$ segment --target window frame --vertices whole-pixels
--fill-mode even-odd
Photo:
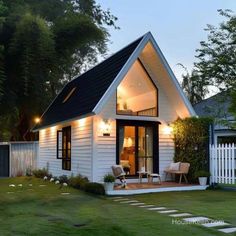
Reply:
[[[68,127],[64,127],[60,130],[57,130],[57,159],[61,159],[62,161],[62,170],[66,170],[70,171],[71,169],[71,126],[66,126]],[[60,134],[62,134],[61,140],[60,139]],[[65,144],[65,148],[64,146],[64,142],[66,142]],[[59,153],[59,152],[61,152],[61,157]],[[61,143],[59,142],[61,141]],[[61,145],[61,149],[60,147]]]

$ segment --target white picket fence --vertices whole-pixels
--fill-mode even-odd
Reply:
[[[236,155],[236,148],[235,144],[221,144],[219,145],[210,145],[210,167],[211,177],[210,179],[211,183],[235,184],[235,180],[236,160],[235,161]]]

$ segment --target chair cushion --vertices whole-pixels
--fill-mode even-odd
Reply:
[[[178,163],[171,163],[169,169],[169,170],[174,171],[178,171],[180,167],[180,162],[176,162]]]

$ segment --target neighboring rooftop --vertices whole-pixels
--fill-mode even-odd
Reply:
[[[224,91],[206,99],[205,99],[198,103],[194,105],[193,106],[194,109],[198,116],[203,117],[212,117],[220,119],[225,119],[232,120],[232,114],[230,114],[228,110],[230,106],[231,98],[229,92],[225,91]]]

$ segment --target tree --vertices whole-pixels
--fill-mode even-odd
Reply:
[[[12,134],[11,139],[33,139],[32,135],[28,132],[32,124],[33,117],[42,113],[50,101],[60,90],[64,84],[80,73],[86,68],[97,62],[98,55],[105,55],[109,36],[107,27],[112,26],[116,28],[115,22],[117,18],[111,14],[109,10],[105,11],[93,0],[42,0],[38,1],[32,0],[16,0],[14,1],[2,0],[0,2],[0,100],[1,120],[9,120],[9,125],[4,125],[4,122],[0,122],[0,133],[9,133],[9,127],[17,127]],[[15,118],[11,119],[11,114]]]
[[[194,65],[195,70],[197,71],[199,76],[208,82],[207,84],[213,85],[223,90],[230,88],[236,88],[236,15],[234,15],[232,11],[228,10],[218,10],[219,14],[225,17],[226,21],[223,22],[217,27],[211,25],[207,25],[206,31],[208,32],[208,37],[207,41],[200,42],[201,48],[197,49],[197,53],[196,58],[199,60]]]
[[[183,90],[191,103],[191,104],[195,104],[201,101],[205,96],[208,92],[208,89],[206,85],[204,80],[201,79],[196,70],[192,70],[189,74],[189,72],[186,67],[179,63],[178,65],[179,65],[185,70],[185,74],[182,74],[182,81],[181,86],[183,89]]]

